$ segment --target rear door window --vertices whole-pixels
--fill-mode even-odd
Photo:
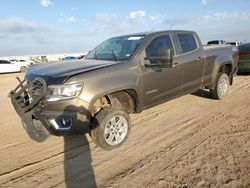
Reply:
[[[198,47],[197,42],[193,34],[177,34],[177,35],[180,45],[182,53],[185,53],[193,51],[197,49]]]

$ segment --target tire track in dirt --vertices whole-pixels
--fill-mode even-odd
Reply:
[[[230,91],[229,89],[229,95],[231,95],[237,92],[241,89],[248,88],[250,87],[249,77],[245,76],[241,77],[243,76],[238,76],[234,78],[233,88],[232,86]],[[240,79],[240,80],[238,79],[239,77]]]
[[[221,119],[218,124],[217,120],[218,118],[219,117],[221,116],[217,116],[217,118],[214,117],[211,118],[213,119],[209,119],[212,120],[215,118],[215,120],[214,120],[216,124],[214,125],[224,124],[224,120],[225,121],[229,123],[224,126],[224,127],[228,125],[228,124],[232,124],[233,123],[227,120],[232,119],[234,123],[235,122],[239,120],[239,116],[240,112],[239,114],[240,111],[244,111],[248,113],[249,113],[248,110],[249,112],[249,107],[247,105],[243,108],[241,109],[239,108],[235,109],[235,106],[230,105],[229,107],[228,105],[228,108],[232,107],[232,109],[234,108],[235,110],[228,115],[225,114],[225,115],[222,114],[221,118],[218,119]],[[214,133],[221,129],[221,127],[216,129],[211,133]],[[130,172],[134,172],[135,170],[133,169],[131,170],[130,171]],[[246,115],[246,114],[242,116],[244,117],[248,116]],[[124,174],[124,173],[123,173],[120,177],[124,176]],[[205,118],[205,122],[209,120],[207,120]],[[202,126],[206,124],[206,123],[204,124],[200,126],[204,127]],[[214,129],[213,125],[211,129]],[[196,134],[196,132],[193,133]],[[145,162],[146,164],[148,163],[146,162]],[[144,176],[143,176],[141,177],[146,177]],[[225,117],[222,116],[227,116]],[[212,110],[214,110],[213,108]],[[223,111],[222,109],[221,111]],[[138,166],[140,166],[139,164]],[[122,185],[121,183],[120,185]]]
[[[187,135],[190,138],[181,137],[181,140],[185,139],[186,141],[181,143],[180,141],[176,140],[179,145],[173,146],[170,153],[168,147],[161,148],[160,152],[153,154],[142,160],[137,164],[135,164],[133,168],[129,169],[124,173],[120,174],[115,177],[110,178],[109,183],[104,185],[104,187],[123,187],[122,180],[130,183],[125,186],[132,186],[137,187],[133,181],[132,177],[134,173],[140,174],[144,180],[143,184],[140,184],[138,187],[144,186],[149,187],[155,183],[151,182],[152,178],[150,167],[155,168],[160,172],[165,170],[185,155],[194,149],[208,138],[219,130],[236,120],[235,117],[230,114],[228,115],[220,113],[206,120],[207,123],[201,122],[198,126],[204,128],[198,131],[196,130],[192,132]],[[225,120],[226,115],[227,123],[222,126],[218,126]],[[166,161],[163,166],[163,163],[158,163],[159,160]],[[143,168],[150,168],[147,171],[141,169]],[[171,143],[171,141],[166,140],[166,142]],[[150,182],[147,182],[147,178],[150,181]],[[135,172],[139,170],[141,172]],[[130,179],[130,181],[127,180]]]
[[[81,147],[85,147],[86,145],[79,144],[74,146],[72,146],[72,150],[68,151],[65,151],[57,153],[46,158],[47,157],[40,159],[42,160],[36,160],[33,162],[27,163],[24,165],[14,169],[10,171],[6,171],[6,172],[0,174],[0,184],[3,184],[7,182],[8,181],[12,181],[21,178],[34,172],[41,168],[41,166],[43,166],[52,165],[55,161],[63,163],[64,159],[64,154],[68,152],[71,152],[72,157],[73,157],[80,154],[81,153],[76,151]],[[57,145],[56,145],[53,147],[47,148],[46,150],[38,152],[39,153],[33,154],[33,155],[31,159],[34,158],[38,158],[39,156],[43,156],[47,153],[49,153],[53,151],[54,150],[58,150],[58,148],[61,148]],[[75,138],[72,138],[72,143],[74,143]],[[18,147],[21,145],[17,145]]]

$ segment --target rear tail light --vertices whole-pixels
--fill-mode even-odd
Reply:
[[[240,58],[242,56],[250,56],[250,53],[239,53]]]

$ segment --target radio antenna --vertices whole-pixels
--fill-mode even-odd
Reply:
[[[170,27],[170,31],[172,28],[173,24],[171,22]]]

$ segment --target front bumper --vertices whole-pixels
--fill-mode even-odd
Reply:
[[[35,119],[39,119],[44,126],[49,132],[50,134],[55,135],[75,134],[79,134],[89,132],[90,130],[90,121],[91,117],[90,113],[82,108],[74,107],[75,109],[74,110],[70,109],[61,110],[57,111],[43,110],[38,107],[33,109],[31,113]]]
[[[34,134],[40,133],[47,134],[49,133],[53,135],[77,134],[89,132],[90,126],[91,115],[87,109],[83,107],[88,105],[79,99],[72,99],[50,103],[46,102],[44,98],[46,92],[42,92],[36,99],[32,98],[28,91],[28,82],[19,80],[20,84],[13,90],[9,94],[13,106],[16,111],[20,117],[25,128],[31,138],[30,132],[35,132]],[[31,131],[27,131],[27,129],[31,129]]]

